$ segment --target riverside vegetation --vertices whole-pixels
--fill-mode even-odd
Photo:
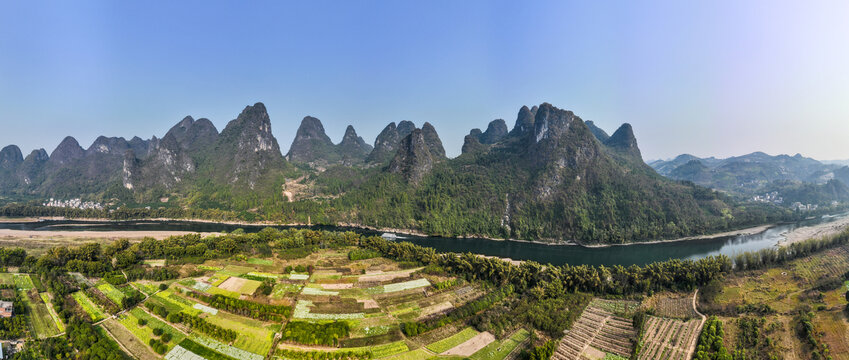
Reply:
[[[31,291],[47,301],[15,300],[20,311],[1,335],[5,338],[28,338],[24,351],[12,355],[17,359],[120,359],[124,358],[209,359],[427,359],[435,357],[566,359],[600,355],[609,358],[647,358],[750,359],[780,358],[791,353],[804,358],[847,358],[845,303],[846,275],[849,270],[849,231],[824,239],[813,239],[788,248],[775,257],[770,251],[745,255],[736,260],[723,256],[694,260],[674,260],[642,266],[556,266],[525,262],[520,264],[468,254],[437,253],[433,249],[353,233],[269,228],[250,234],[242,232],[203,237],[196,234],[133,242],[122,240],[103,246],[57,247],[36,258],[18,249],[0,249],[0,265],[17,271],[0,275],[1,295],[19,299]],[[685,306],[699,288],[699,308],[711,316],[702,328],[698,312]],[[272,287],[266,294],[258,290],[263,282]],[[763,275],[775,277],[760,284]]]

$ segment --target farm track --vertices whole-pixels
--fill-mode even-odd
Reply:
[[[631,340],[637,335],[630,320],[616,316],[607,310],[591,303],[583,312],[579,318],[567,332],[555,351],[551,359],[560,360],[578,360],[582,358],[582,354],[590,347],[625,357],[630,357],[632,346]]]

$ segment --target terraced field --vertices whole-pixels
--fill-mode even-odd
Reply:
[[[624,302],[620,305],[606,300],[604,301],[594,301],[584,309],[583,313],[567,332],[561,341],[552,358],[560,360],[577,360],[586,354],[595,353],[608,353],[629,358],[633,348],[633,343],[637,335],[631,320],[614,315],[611,310],[628,310],[635,304],[631,302]]]
[[[645,325],[645,331],[642,341],[644,343],[639,355],[639,359],[653,360],[654,359],[664,360],[668,359],[673,360],[689,360],[687,357],[688,351],[695,346],[700,331],[701,319],[693,319],[686,322],[678,319],[664,318],[649,316]]]

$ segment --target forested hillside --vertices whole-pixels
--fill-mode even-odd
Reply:
[[[677,182],[661,176],[644,163],[632,126],[626,123],[610,135],[569,111],[546,104],[521,108],[509,133],[503,120],[492,121],[484,132],[474,128],[467,137],[462,156],[447,158],[436,128],[425,121],[420,129],[411,121],[389,124],[369,147],[349,125],[342,143],[332,144],[318,118],[305,117],[285,159],[271,131],[271,121],[262,102],[245,108],[220,134],[208,120],[186,117],[159,139],[101,138],[86,151],[69,137],[45,161],[38,151],[23,160],[17,147],[7,147],[2,153],[0,190],[4,203],[19,202],[4,209],[4,213],[52,214],[123,218],[152,216],[323,224],[347,224],[414,231],[445,236],[478,236],[553,241],[573,240],[582,243],[622,243],[699,235],[792,218],[800,215],[768,204],[741,204],[721,194],[688,182]],[[34,209],[52,196],[59,199],[80,198],[93,204],[88,208],[62,206]]]

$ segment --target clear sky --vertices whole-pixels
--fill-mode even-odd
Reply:
[[[612,133],[622,122],[632,123],[645,159],[670,157],[684,152],[702,156],[726,156],[758,151],[807,155],[820,159],[849,159],[849,1],[669,1],[663,2],[549,1],[228,1],[0,1],[0,145],[18,144],[25,154],[40,146],[51,152],[64,136],[73,135],[87,148],[97,135],[159,137],[185,115],[210,118],[220,130],[247,105],[260,101],[267,105],[275,135],[285,154],[304,115],[320,117],[330,137],[338,143],[349,123],[370,143],[389,121],[412,120],[419,126],[427,120],[436,127],[450,156],[459,154],[463,138],[473,126],[484,128],[490,120],[503,117],[512,128],[520,105],[549,102],[594,122]]]

